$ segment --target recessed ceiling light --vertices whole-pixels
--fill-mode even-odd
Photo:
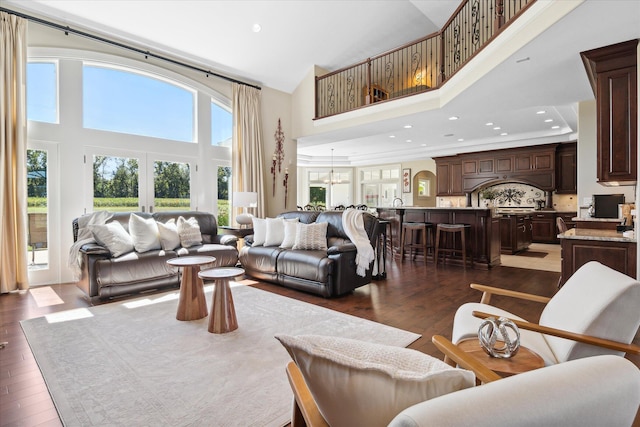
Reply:
[[[540,110],[535,113],[539,115],[541,114],[545,114],[547,112],[544,110]]]
[[[460,118],[457,116],[453,116],[449,117],[449,120],[457,120]]]
[[[261,25],[256,23],[252,27],[252,31],[256,33],[260,32],[261,30]]]
[[[409,129],[412,128],[412,125],[405,125],[404,127],[405,129]]]
[[[461,142],[465,141],[464,140],[463,138],[460,138],[456,141]]]
[[[498,126],[495,127],[493,127],[493,130],[499,130],[502,128]]]
[[[422,147],[426,147],[427,145],[428,144],[423,144],[425,143],[421,144]]]
[[[492,126],[495,124],[492,122],[488,122],[487,121],[486,126]]]
[[[553,129],[558,129],[561,127],[557,125],[555,126],[550,127]]]
[[[553,122],[553,119],[547,119],[543,121],[546,123]]]
[[[395,138],[395,135],[390,135],[389,138]]]
[[[413,141],[411,139],[407,139],[406,141],[407,143],[411,143]]]
[[[508,133],[504,132],[499,135],[504,136],[508,135]]]

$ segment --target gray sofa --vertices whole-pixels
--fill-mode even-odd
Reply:
[[[297,218],[301,223],[328,222],[327,241],[328,251],[283,249],[278,246],[253,246],[253,235],[245,238],[245,246],[240,250],[239,259],[247,275],[254,278],[279,284],[286,287],[316,294],[325,297],[332,297],[345,294],[372,281],[373,261],[363,277],[356,274],[356,246],[350,241],[343,228],[342,219],[343,211],[294,211],[283,213],[277,216],[286,219]],[[364,227],[372,246],[376,247],[379,223],[377,218],[365,212],[363,216]]]
[[[89,243],[81,246],[80,253],[82,264],[81,277],[77,285],[91,299],[104,299],[124,295],[165,288],[179,287],[182,270],[166,264],[167,260],[178,256],[199,255],[212,256],[216,258],[215,266],[235,266],[238,260],[237,237],[228,235],[219,235],[215,216],[209,213],[193,211],[156,212],[155,213],[133,212],[143,218],[153,218],[159,222],[165,223],[171,219],[177,220],[181,216],[187,219],[194,217],[199,225],[203,244],[185,248],[177,248],[173,250],[153,250],[142,253],[133,251],[115,258],[107,248],[97,243]],[[106,222],[117,221],[128,231],[130,213],[114,213],[112,218]],[[73,222],[74,243],[78,240],[78,217]]]

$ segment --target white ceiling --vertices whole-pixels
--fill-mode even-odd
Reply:
[[[3,0],[5,7],[44,15],[74,28],[87,29],[134,44],[159,54],[169,54],[203,67],[245,81],[291,93],[315,65],[331,71],[347,66],[437,31],[460,3],[455,0],[300,0],[296,1],[106,0],[79,1],[75,0]],[[312,136],[298,138],[299,164],[327,164],[334,148],[336,165],[358,165],[422,159],[459,152],[573,140],[577,131],[577,102],[594,98],[578,52],[640,37],[640,0],[587,0],[562,19],[438,109]],[[421,102],[440,95],[435,91],[417,98]],[[252,31],[254,23],[263,27],[259,34]],[[495,131],[488,121],[502,128]],[[460,120],[450,121],[449,116],[458,116]]]

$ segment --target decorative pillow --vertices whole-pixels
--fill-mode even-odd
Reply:
[[[327,250],[327,229],[328,223],[314,223],[310,224],[298,223],[297,226],[295,242],[293,248],[293,249],[312,250]]]
[[[177,225],[175,219],[171,218],[165,223],[157,222],[157,226],[158,228],[160,241],[162,249],[166,251],[175,249],[181,245],[180,237],[177,229]]]
[[[92,233],[96,242],[105,247],[110,251],[113,257],[118,257],[134,250],[133,240],[129,234],[117,220],[106,224],[94,224],[88,226]]]
[[[161,249],[158,227],[155,220],[152,218],[145,219],[135,214],[131,214],[129,220],[129,232],[133,240],[135,250],[140,253],[146,252],[152,250]]]
[[[257,218],[253,217],[253,228],[254,232],[253,237],[253,246],[260,246],[264,245],[266,238],[266,219],[262,218]]]
[[[202,238],[200,230],[199,224],[196,219],[192,217],[187,220],[184,217],[180,216],[177,222],[177,229],[182,247],[187,248],[197,245],[200,245],[202,242]]]
[[[280,243],[280,248],[290,249],[294,246],[297,234],[298,219],[296,218],[294,221],[288,220],[284,222],[284,235],[281,245]]]
[[[366,342],[343,338],[311,335],[290,336],[286,335],[276,335],[298,366],[321,414],[331,427],[387,425],[401,411],[417,403],[475,385],[475,374],[470,371],[454,368],[435,358],[415,350]]]
[[[284,222],[285,222],[283,218],[266,218],[266,230],[264,246],[279,246],[284,238]]]

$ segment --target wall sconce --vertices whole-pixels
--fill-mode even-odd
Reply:
[[[243,213],[236,215],[236,222],[243,228],[248,228],[252,223],[253,215],[247,212],[247,208],[253,208],[257,207],[257,192],[233,192],[232,197],[233,208],[243,208]]]

